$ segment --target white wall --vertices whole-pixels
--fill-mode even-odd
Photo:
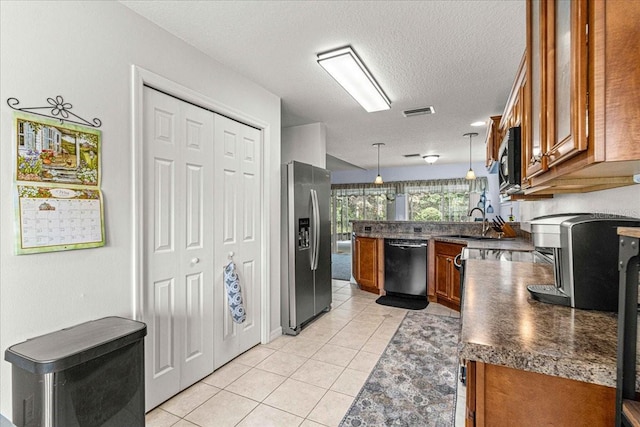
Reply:
[[[310,124],[284,128],[282,130],[282,158],[281,160],[283,164],[293,161],[297,161],[313,165],[322,168],[326,168],[326,125],[323,123],[314,123]]]
[[[269,278],[271,285],[271,332],[280,327],[279,298],[280,162],[280,99],[252,82],[233,72],[142,18],[117,2],[2,1],[0,5],[0,204],[0,350],[23,340],[89,320],[111,315],[131,317],[134,311],[134,294],[137,284],[133,278],[132,168],[131,65],[135,64],[191,89],[219,103],[270,125],[267,137],[271,142],[271,151],[265,153],[265,179],[270,183],[265,199],[269,205],[271,240],[269,266]],[[46,99],[59,95],[72,104],[74,113],[89,119],[96,117],[102,120],[102,158],[107,244],[104,248],[21,256],[14,256],[13,164],[12,111],[6,104],[6,98],[17,97],[22,106],[46,106]],[[2,359],[0,373],[0,413],[11,416],[10,365]]]
[[[433,179],[464,178],[468,170],[468,163],[446,164],[437,164],[429,165],[423,162],[422,165],[400,167],[384,168],[380,168],[380,173],[384,181],[425,180]],[[332,172],[332,183],[336,184],[347,183],[373,183],[377,173],[376,169],[368,170],[353,169],[349,170],[341,170]],[[498,174],[488,174],[483,162],[472,163],[472,167],[477,176],[488,176],[490,184],[493,177],[497,185]]]
[[[500,204],[500,211],[502,212],[502,216],[505,221],[509,221],[509,217],[513,214],[514,219],[512,220],[519,222],[521,221],[520,210],[521,201],[515,201],[507,200]]]
[[[520,215],[522,221],[527,221],[539,216],[558,213],[601,213],[621,215],[637,218],[640,218],[640,185],[635,185],[608,190],[587,193],[567,194],[556,195],[552,198],[535,201],[520,202]]]

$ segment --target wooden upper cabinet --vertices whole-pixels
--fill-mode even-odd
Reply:
[[[497,133],[496,150],[499,150],[500,146],[510,127],[521,126],[521,145],[525,145],[526,131],[528,127],[528,119],[526,114],[527,108],[528,92],[527,94],[528,87],[526,53],[521,60],[515,80],[512,87],[502,116],[499,121],[499,130]],[[499,153],[496,152],[496,158]]]
[[[640,145],[638,141],[640,133],[640,66],[640,24],[640,1],[634,0],[605,1],[601,0],[527,0],[527,38],[526,65],[527,73],[522,132],[523,188],[526,195],[542,195],[593,191],[633,184],[633,175],[640,173]]]
[[[591,94],[589,128],[596,142],[607,141],[596,145],[590,154],[594,161],[604,161],[627,162],[618,167],[627,167],[628,161],[636,161],[640,160],[640,30],[640,2],[633,0],[601,1],[594,0],[590,2],[589,19],[592,29],[589,35],[589,53],[590,61],[589,74],[594,77],[590,81],[589,90]],[[634,173],[640,173],[639,163],[635,162]]]
[[[499,125],[502,116],[491,116],[488,125],[486,140],[485,142],[486,146],[486,163],[485,165],[487,169],[491,169],[498,160],[498,153],[501,141],[501,135]]]
[[[545,7],[546,67],[546,77],[547,148],[548,166],[551,167],[587,149],[587,0],[557,0],[546,3]]]
[[[526,55],[523,55],[517,73],[516,77],[514,82],[502,116],[500,122],[499,141],[502,141],[509,128],[523,125],[523,114],[525,110],[525,91],[527,84]]]
[[[528,120],[530,125],[525,140],[523,150],[524,178],[528,179],[566,160],[587,149],[588,144],[587,133],[587,0],[568,1],[564,0],[527,0],[527,65],[529,77],[528,96]]]
[[[522,170],[523,182],[547,169],[546,159],[543,155],[546,151],[545,129],[543,127],[545,123],[542,116],[542,107],[545,103],[545,93],[543,89],[546,75],[543,71],[546,63],[545,48],[546,44],[542,35],[544,26],[541,17],[545,15],[546,2],[539,0],[527,0],[527,42],[526,59],[527,73],[529,77],[529,84],[527,88],[527,106],[526,113],[529,125],[528,132],[522,132],[522,151],[523,157]]]

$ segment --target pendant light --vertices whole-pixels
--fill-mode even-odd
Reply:
[[[469,159],[469,169],[467,173],[465,178],[468,180],[475,180],[476,176],[472,168],[471,164],[471,160],[472,150],[471,152],[472,137],[477,136],[478,136],[478,133],[472,132],[471,133],[467,133],[463,134],[464,137],[468,136],[469,138],[469,152],[470,150]]]
[[[374,181],[374,184],[380,185],[384,183],[382,178],[380,174],[380,146],[386,144],[382,143],[374,143],[373,146],[377,146],[378,152],[377,172],[377,175]]]

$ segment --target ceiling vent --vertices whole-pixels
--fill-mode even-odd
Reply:
[[[402,155],[406,158],[420,157],[420,154],[404,154],[406,155]]]
[[[424,107],[407,110],[403,111],[403,115],[406,117],[410,117],[415,116],[429,114],[435,114],[435,110],[433,106],[427,106],[429,107]]]

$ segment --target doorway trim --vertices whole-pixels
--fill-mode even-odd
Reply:
[[[273,142],[270,136],[271,124],[230,107],[182,85],[143,68],[133,64],[131,70],[132,126],[131,130],[132,146],[132,176],[133,180],[132,197],[133,216],[132,221],[132,246],[133,252],[132,285],[133,316],[135,320],[142,320],[144,307],[143,236],[144,238],[143,214],[143,87],[148,86],[163,92],[169,95],[261,130],[263,146],[261,181],[261,199],[260,212],[262,225],[261,230],[261,258],[262,264],[261,273],[263,278],[261,292],[261,343],[268,343],[272,338],[270,321],[271,317],[271,267],[268,255],[272,239],[270,229],[271,209],[267,207],[268,190],[272,186],[269,172],[272,168],[270,155]]]

